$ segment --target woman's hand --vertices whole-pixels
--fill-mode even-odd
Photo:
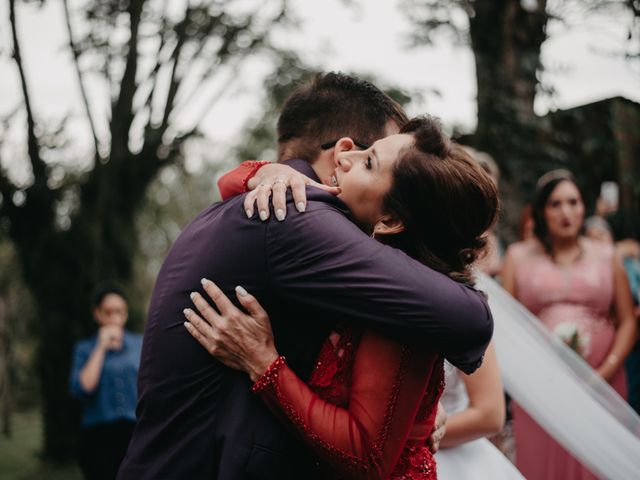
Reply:
[[[300,212],[306,211],[306,185],[314,186],[335,195],[340,194],[340,188],[328,186],[317,182],[288,166],[280,164],[272,164],[261,167],[246,185],[250,191],[246,196],[244,202],[245,211],[248,217],[252,217],[256,203],[260,218],[264,221],[269,218],[269,197],[273,197],[272,202],[277,220],[282,221],[286,218],[286,194],[287,188],[291,188],[296,209]]]
[[[242,287],[236,287],[237,298],[249,315],[236,308],[224,293],[210,280],[203,279],[202,283],[205,291],[213,301],[220,313],[216,312],[200,294],[194,292],[190,296],[201,316],[190,309],[185,309],[184,314],[188,321],[184,323],[190,334],[212,355],[228,367],[246,372],[254,383],[278,357],[268,316],[257,300]]]
[[[441,440],[445,436],[446,432],[447,413],[442,403],[439,400],[436,415],[434,429],[430,436],[427,439],[427,445],[432,453],[436,453],[439,449]]]

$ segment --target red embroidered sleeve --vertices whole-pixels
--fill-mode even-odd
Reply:
[[[222,199],[224,200],[243,193],[247,191],[247,183],[257,172],[262,166],[271,163],[266,161],[257,161],[249,160],[241,163],[239,166],[223,175],[218,181],[218,187]]]
[[[253,388],[274,412],[294,428],[318,455],[341,474],[353,478],[388,478],[402,451],[421,403],[432,372],[440,356],[415,350],[391,341],[371,332],[365,332],[355,354],[347,407],[342,408],[322,399],[297,377],[281,358],[268,370],[267,379],[257,381]]]

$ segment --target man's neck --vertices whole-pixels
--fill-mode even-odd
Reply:
[[[331,185],[331,177],[333,174],[335,169],[334,160],[334,148],[321,151],[319,155],[309,163],[322,183],[327,185]]]
[[[319,180],[326,185],[331,185],[331,177],[335,170],[333,157],[334,153],[333,149],[321,151],[316,157],[307,163],[311,166]],[[281,154],[278,159],[278,163],[285,162],[291,160],[296,160],[300,157],[293,155],[287,155],[286,152],[280,152]]]

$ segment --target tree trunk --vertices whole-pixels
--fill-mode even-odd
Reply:
[[[5,295],[0,291],[0,410],[0,417],[2,433],[6,438],[10,437],[12,432],[11,417],[12,398],[11,381],[11,355],[10,357],[11,342],[7,319],[7,312]]]
[[[479,0],[473,3],[475,14],[469,17],[472,48],[475,56],[477,84],[478,125],[474,138],[476,147],[492,154],[507,177],[518,182],[519,178],[511,178],[515,172],[521,173],[521,167],[526,165],[530,169],[535,156],[530,147],[534,142],[538,122],[533,110],[533,104],[538,83],[537,74],[540,68],[540,49],[546,37],[545,29],[548,17],[546,13],[546,0],[539,0],[536,7],[525,11],[520,0]]]
[[[469,16],[471,43],[476,63],[478,125],[472,141],[475,147],[492,155],[501,169],[501,185],[504,217],[500,227],[500,236],[516,241],[514,234],[517,230],[524,200],[531,191],[535,182],[546,166],[538,149],[539,120],[534,113],[533,107],[538,81],[537,75],[541,66],[540,58],[541,46],[546,38],[546,25],[548,18],[546,11],[546,0],[538,0],[537,4],[525,11],[520,0],[478,0],[473,2],[474,14]]]

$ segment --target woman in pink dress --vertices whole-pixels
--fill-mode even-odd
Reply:
[[[539,180],[533,207],[533,216],[535,224],[533,238],[514,244],[508,249],[503,270],[504,287],[592,366],[621,396],[626,397],[626,388],[623,364],[632,347],[636,331],[629,288],[622,264],[611,246],[602,244],[581,236],[585,209],[582,196],[570,173],[562,169],[548,173]],[[576,460],[543,430],[517,404],[513,410],[516,447],[516,464],[526,478],[550,480],[593,479],[597,478]]]

